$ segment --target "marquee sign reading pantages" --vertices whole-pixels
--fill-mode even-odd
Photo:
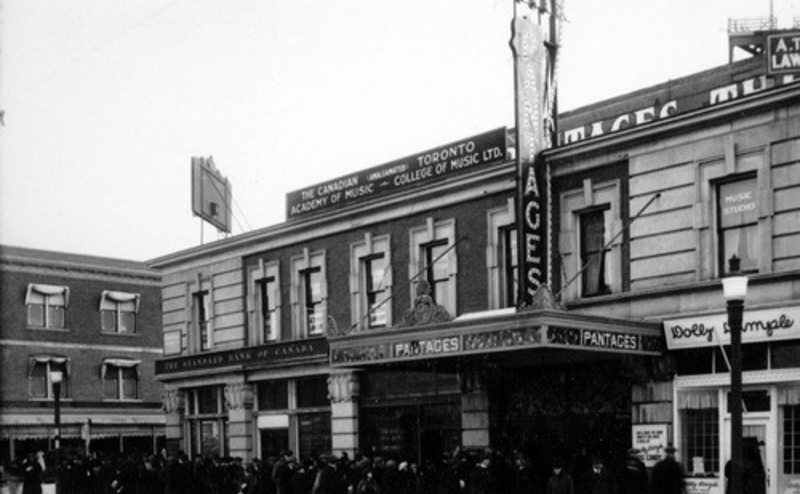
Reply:
[[[713,315],[667,320],[663,322],[668,349],[681,349],[725,345],[730,344],[730,329],[727,322],[727,313]],[[746,343],[793,339],[800,339],[800,305],[782,308],[751,311],[745,310],[742,331],[742,342]]]
[[[461,334],[418,336],[411,336],[391,342],[374,343],[361,345],[348,344],[341,347],[331,345],[331,361],[332,365],[363,364],[436,358],[504,351],[540,348],[563,348],[647,355],[659,355],[664,345],[660,337],[631,333],[623,333],[605,330],[573,328],[556,326],[529,326],[531,327],[491,330]]]
[[[451,176],[469,172],[486,165],[502,162],[506,159],[506,127],[494,130],[375,167],[287,194],[287,218],[291,219],[319,212],[329,211],[341,207],[386,195],[390,193],[430,184]]]

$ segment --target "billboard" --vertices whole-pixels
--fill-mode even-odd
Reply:
[[[299,217],[332,210],[376,198],[441,181],[449,177],[468,173],[482,167],[506,161],[506,129],[503,127],[381,165],[287,194],[287,219],[293,219]]]
[[[216,169],[212,157],[205,158],[201,157],[191,157],[192,177],[192,210],[193,214],[213,225],[221,232],[231,233],[231,203],[232,199],[230,182]]]
[[[796,31],[777,34],[767,36],[768,74],[795,74],[800,73],[800,31]]]

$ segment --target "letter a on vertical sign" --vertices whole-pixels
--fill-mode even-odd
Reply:
[[[534,15],[541,17],[542,10],[525,15],[519,15],[515,4],[515,14],[512,24],[511,47],[514,55],[515,74],[516,137],[518,194],[517,201],[517,215],[520,277],[519,306],[530,306],[539,287],[547,283],[548,266],[547,261],[547,224],[549,220],[545,166],[541,157],[541,152],[550,140],[547,134],[552,110],[546,82],[547,54],[542,27],[530,18]]]
[[[191,157],[192,169],[192,209],[193,213],[217,228],[220,232],[231,233],[231,187],[229,182],[216,168],[212,158]]]

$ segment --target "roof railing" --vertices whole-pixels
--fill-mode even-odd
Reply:
[[[759,31],[767,31],[777,29],[777,18],[773,16],[773,17],[750,18],[734,19],[728,19],[728,34],[745,33],[751,33]],[[795,23],[797,23],[800,18],[795,18]]]

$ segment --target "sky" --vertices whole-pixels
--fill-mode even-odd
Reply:
[[[225,237],[191,213],[191,156],[212,156],[218,170],[230,180],[233,194],[234,236],[285,221],[286,193],[514,123],[513,61],[509,45],[513,0],[339,0],[332,2],[301,0],[0,0],[0,166],[0,244],[145,261]],[[727,19],[765,17],[770,13],[770,0],[565,0],[557,79],[560,110],[567,110],[728,63]],[[771,0],[780,28],[788,28],[800,12],[800,0]]]

